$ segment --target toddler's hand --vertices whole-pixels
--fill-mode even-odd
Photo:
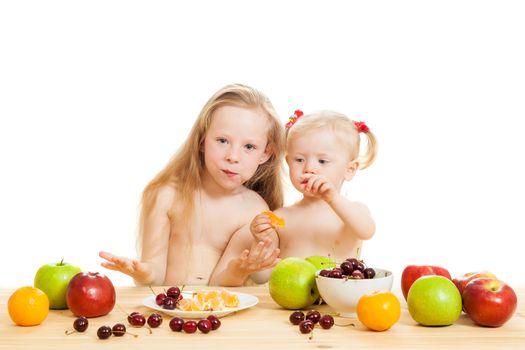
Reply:
[[[324,200],[327,202],[331,202],[337,192],[335,186],[322,175],[312,174],[302,174],[301,177],[301,186],[303,187],[304,193]]]
[[[259,242],[252,250],[244,250],[239,258],[233,260],[232,263],[245,274],[249,275],[249,274],[271,268],[273,268],[282,259],[278,258],[281,249],[277,248],[270,253],[271,241],[270,239],[265,239]]]
[[[99,256],[108,262],[102,262],[100,265],[108,269],[121,272],[130,276],[136,280],[140,281],[148,279],[150,276],[148,265],[136,259],[131,259],[123,257],[116,256],[108,252],[100,251]]]
[[[252,221],[250,225],[250,230],[254,238],[258,241],[262,241],[266,239],[269,239],[272,233],[277,233],[275,229],[271,224],[271,219],[266,214],[262,213],[255,217]]]

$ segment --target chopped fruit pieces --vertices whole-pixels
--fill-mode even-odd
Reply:
[[[221,290],[200,290],[194,293],[191,299],[185,298],[178,301],[177,308],[184,311],[193,311],[222,310],[225,308],[231,308],[238,307],[240,302],[237,296],[223,289]]]

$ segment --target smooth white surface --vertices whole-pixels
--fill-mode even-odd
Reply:
[[[218,317],[222,317],[230,314],[236,312],[255,306],[260,301],[257,297],[249,294],[237,292],[228,292],[236,295],[239,299],[239,306],[234,308],[224,308],[223,310],[203,311],[185,311],[177,309],[169,310],[163,308],[157,305],[155,301],[155,295],[152,295],[144,299],[142,303],[146,306],[157,311],[162,312],[171,316],[175,316],[183,318],[195,319],[200,318],[205,318],[209,315],[212,314]],[[192,298],[192,291],[185,292],[182,292],[183,298],[190,299]]]
[[[367,203],[378,225],[375,237],[364,245],[362,257],[369,265],[386,267],[394,272],[394,287],[399,288],[399,275],[407,264],[432,264],[446,266],[453,276],[479,269],[489,270],[512,285],[525,285],[519,261],[524,252],[520,243],[525,232],[523,208],[525,170],[522,163],[525,140],[522,133],[525,114],[525,51],[523,47],[525,4],[520,1],[263,1],[259,2],[231,1],[178,2],[164,1],[1,1],[0,11],[0,286],[31,285],[39,266],[64,259],[86,270],[106,272],[116,285],[132,285],[130,277],[100,268],[99,249],[134,257],[138,207],[141,191],[180,146],[204,103],[220,86],[237,81],[259,88],[271,98],[284,123],[293,110],[335,109],[357,120],[365,120],[380,142],[377,162],[354,178],[344,189],[349,198]],[[292,201],[295,194],[291,188],[287,198]]]

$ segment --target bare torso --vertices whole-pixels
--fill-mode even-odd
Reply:
[[[265,203],[256,193],[245,188],[237,194],[228,196],[217,197],[209,196],[200,190],[195,196],[195,208],[190,225],[190,230],[186,230],[181,224],[180,217],[182,209],[181,204],[175,204],[170,211],[169,228],[170,226],[165,278],[163,282],[167,285],[196,284],[207,284],[232,235],[243,226],[249,224],[250,220],[262,210],[265,210]]]
[[[312,205],[303,205],[299,203],[277,210],[276,214],[284,218],[286,223],[284,228],[280,228],[278,231],[280,242],[281,258],[291,257],[291,256],[303,258],[314,255],[329,255],[337,262],[341,262],[350,257],[358,257],[362,241],[350,232],[346,232],[342,221],[326,203],[319,201]]]

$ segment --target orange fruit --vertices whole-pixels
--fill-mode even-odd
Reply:
[[[266,211],[262,213],[266,215],[270,218],[271,222],[271,226],[272,225],[276,227],[283,227],[285,226],[285,222],[284,219],[279,217],[272,212],[270,211]]]
[[[238,296],[234,294],[230,293],[224,289],[221,292],[221,297],[224,302],[225,306],[228,307],[232,308],[233,307],[238,307],[240,302]]]
[[[368,328],[375,331],[382,331],[387,330],[393,326],[398,321],[400,317],[401,310],[399,301],[395,295],[388,291],[377,291],[363,295],[359,300],[357,307],[357,315],[359,320]]]
[[[22,287],[16,290],[10,297],[8,301],[8,312],[13,322],[20,326],[31,326],[38,325],[45,320],[49,312],[49,300],[46,294],[38,288],[31,287]]]

